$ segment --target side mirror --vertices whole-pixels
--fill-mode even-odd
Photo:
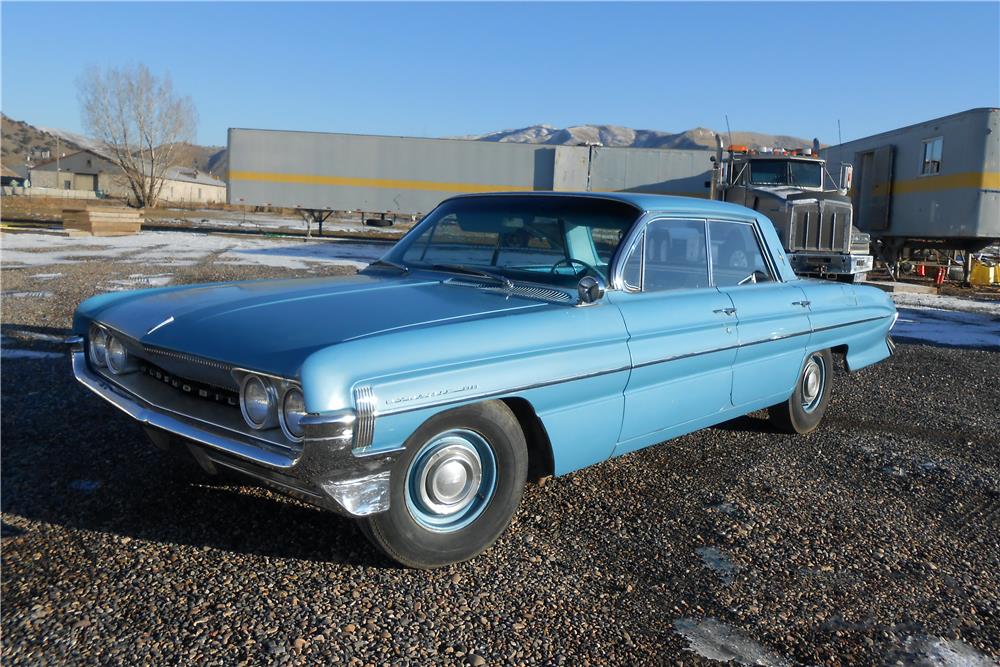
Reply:
[[[839,186],[842,191],[846,192],[850,190],[853,182],[853,165],[842,162],[840,170],[840,181]]]
[[[604,297],[606,291],[606,287],[603,281],[595,276],[588,275],[581,278],[578,284],[578,294],[579,300],[577,305],[590,305],[596,303]]]

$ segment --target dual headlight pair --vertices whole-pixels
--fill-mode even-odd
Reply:
[[[123,343],[118,337],[99,325],[92,324],[89,331],[89,337],[88,353],[92,365],[97,368],[106,368],[114,375],[124,374],[136,370],[136,366]]]
[[[277,424],[288,439],[297,442],[302,440],[304,431],[302,421],[306,414],[303,393],[299,387],[283,381],[276,382],[267,377],[249,373],[242,377],[240,384],[240,405],[243,416],[248,425],[255,430],[271,428]]]

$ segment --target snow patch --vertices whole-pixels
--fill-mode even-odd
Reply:
[[[43,291],[5,291],[0,294],[1,295],[6,298],[44,298],[53,296],[51,292]]]
[[[988,348],[1000,348],[1000,314],[990,315],[984,313],[924,308],[900,308],[898,321],[890,333],[893,338],[899,340],[909,340],[951,347]]]
[[[733,580],[733,575],[736,569],[728,556],[715,547],[701,547],[695,551],[701,558],[706,567],[710,569],[718,575],[724,584],[731,584]]]
[[[675,620],[674,625],[675,631],[689,642],[689,650],[703,657],[723,662],[735,661],[743,665],[758,665],[768,667],[790,667],[794,664],[789,660],[768,649],[752,639],[740,634],[727,625],[713,618],[707,618],[701,621],[686,618]]]
[[[996,667],[997,663],[971,646],[959,640],[952,640],[933,637],[908,637],[903,646],[903,654],[900,658],[902,663],[916,667]]]
[[[183,232],[142,232],[134,235],[111,237],[56,237],[34,234],[20,234],[5,238],[0,254],[4,266],[43,266],[95,261],[112,260],[145,265],[170,266],[193,265],[217,254],[219,261],[229,264],[253,264],[304,270],[313,265],[335,265],[361,268],[383,255],[387,249],[386,244],[346,241],[290,241],[286,239],[250,239]]]
[[[892,298],[897,306],[905,306],[917,308],[927,308],[1000,315],[1000,301],[990,301],[943,295],[908,293],[892,293]]]
[[[173,274],[168,273],[155,275],[133,274],[124,279],[111,280],[112,290],[126,290],[149,287],[160,287],[168,285],[172,280]]]
[[[64,343],[66,339],[66,336],[64,336],[49,334],[27,330],[19,330],[17,333],[19,337],[48,342]]]

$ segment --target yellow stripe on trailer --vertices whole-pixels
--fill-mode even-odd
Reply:
[[[519,185],[495,185],[470,183],[439,182],[414,180],[352,177],[243,171],[231,171],[229,175],[230,182],[234,180],[333,186],[407,190],[437,191],[463,193],[507,192],[512,191],[531,191],[534,187]]]
[[[897,181],[892,184],[892,194],[904,194],[922,192],[931,192],[956,189],[985,189],[996,190],[1000,189],[1000,172],[965,172],[956,174],[938,175],[930,175],[902,181]]]

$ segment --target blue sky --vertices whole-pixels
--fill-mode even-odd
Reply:
[[[37,125],[81,131],[75,83],[86,64],[117,65],[144,63],[157,73],[171,73],[176,89],[192,97],[199,112],[198,142],[224,145],[229,126],[423,136],[459,135],[544,123],[560,126],[598,122],[675,132],[701,125],[723,130],[726,112],[734,129],[790,134],[834,143],[840,118],[845,140],[979,106],[1000,106],[1000,3],[837,3],[511,4],[31,3],[2,3],[2,112]]]

